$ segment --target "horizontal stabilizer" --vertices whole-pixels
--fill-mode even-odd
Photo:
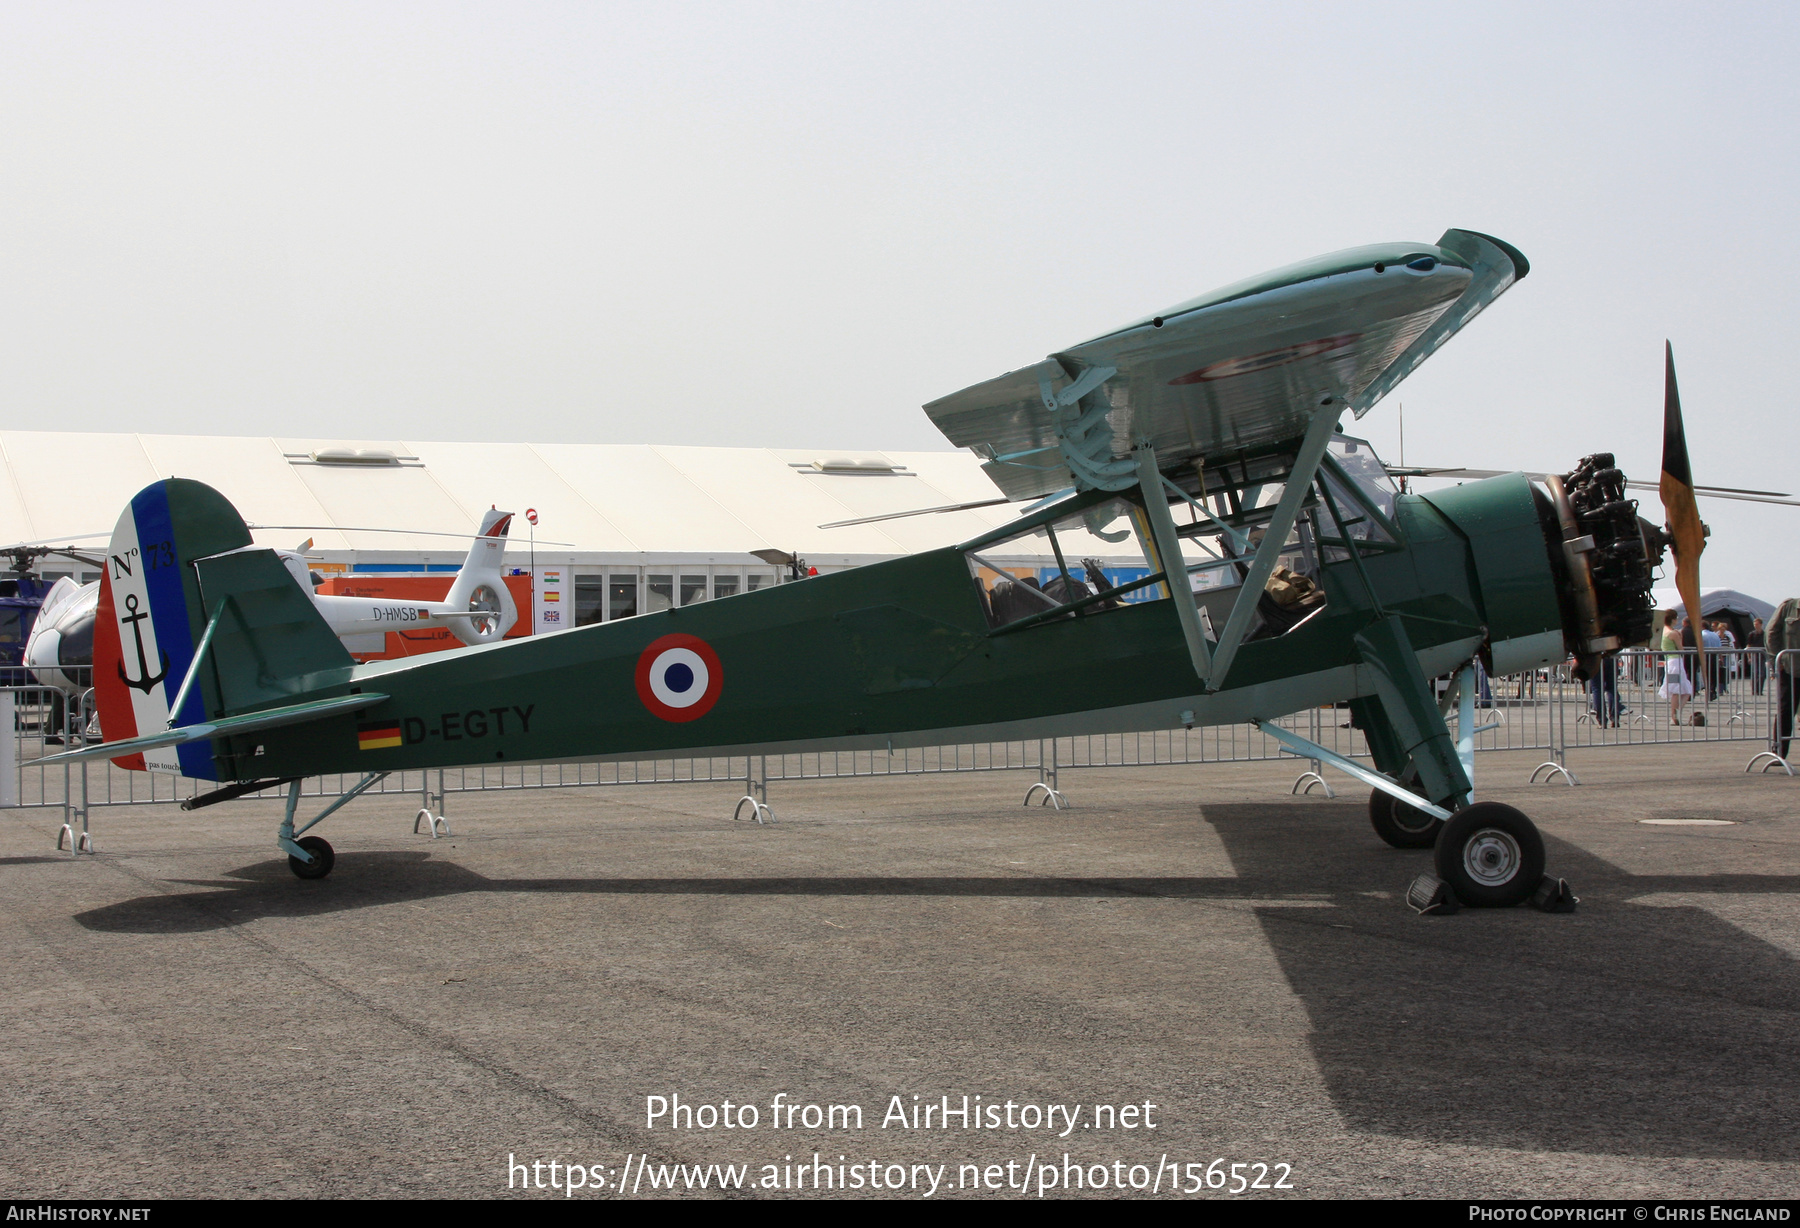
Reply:
[[[271,708],[184,726],[122,741],[92,745],[46,757],[37,761],[42,764],[128,756],[159,748],[303,723],[372,707],[388,700],[385,694],[361,693]]]

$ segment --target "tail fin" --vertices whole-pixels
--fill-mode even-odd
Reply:
[[[102,728],[109,742],[150,735],[305,694],[311,675],[353,662],[273,551],[253,548],[250,533],[232,505],[214,489],[195,481],[171,478],[142,489],[121,515],[109,546],[95,627],[95,689]],[[193,742],[116,758],[119,767],[173,772],[205,779],[221,779],[211,743]],[[195,685],[182,690],[212,618],[223,610]]]
[[[457,618],[450,629],[464,644],[479,644],[501,640],[517,621],[518,611],[502,575],[501,564],[513,513],[491,509],[484,515],[480,531],[445,600],[452,609],[491,612],[491,618]]]

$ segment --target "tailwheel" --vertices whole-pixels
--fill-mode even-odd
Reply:
[[[1379,789],[1374,789],[1371,794],[1369,805],[1370,820],[1377,834],[1391,846],[1403,849],[1424,849],[1434,847],[1444,822],[1427,814]]]
[[[312,855],[314,860],[309,864],[290,854],[288,859],[290,868],[295,875],[302,879],[313,880],[325,878],[332,870],[335,860],[332,846],[320,836],[306,836],[297,841],[298,845]]]
[[[1464,809],[1443,824],[1436,842],[1434,859],[1437,876],[1450,885],[1459,903],[1466,907],[1512,907],[1527,900],[1543,878],[1545,861],[1544,843],[1534,824],[1520,810],[1495,802],[1478,802]]]

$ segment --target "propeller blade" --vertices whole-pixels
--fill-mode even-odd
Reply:
[[[1699,560],[1705,545],[1706,529],[1699,516],[1684,429],[1671,344],[1665,341],[1666,354],[1664,445],[1659,487],[1676,562],[1676,586],[1681,595],[1697,645],[1700,641],[1700,607]]]

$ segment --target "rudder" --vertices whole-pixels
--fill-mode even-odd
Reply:
[[[273,551],[254,549],[250,533],[234,507],[219,492],[200,482],[172,477],[139,491],[117,521],[103,573],[95,637],[95,690],[102,729],[108,741],[118,741],[290,699],[306,690],[305,675],[352,665],[350,658]],[[114,759],[120,767],[172,772],[204,779],[221,779],[212,743],[201,741]],[[228,601],[231,605],[215,634],[200,679],[180,696],[211,617]],[[180,712],[169,710],[179,696]]]
[[[102,576],[94,649],[96,702],[104,735],[113,741],[162,731],[171,723],[169,706],[188,670],[206,620],[192,560],[251,545],[250,533],[233,506],[212,488],[195,481],[173,478],[150,485],[135,495],[116,523]],[[159,770],[215,780],[209,748],[198,744],[116,759],[122,768]],[[189,723],[203,713],[202,696],[191,692],[174,724]]]

